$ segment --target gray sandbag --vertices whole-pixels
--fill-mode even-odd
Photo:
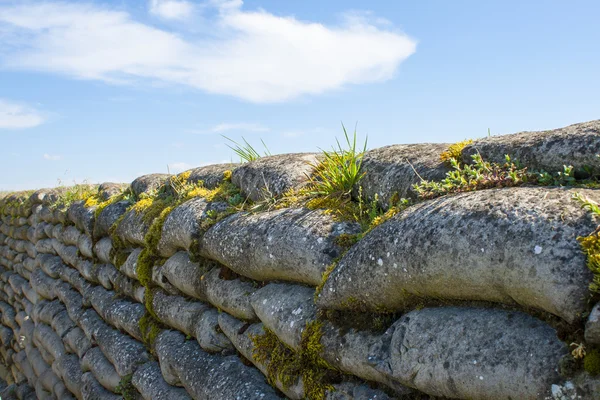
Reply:
[[[143,212],[139,212],[135,209],[131,209],[125,213],[123,218],[116,229],[115,234],[124,241],[133,245],[144,246],[144,238],[150,228],[151,222],[145,222],[143,216],[144,216]]]
[[[462,153],[463,162],[471,162],[471,156],[479,152],[485,161],[504,163],[506,153],[514,160],[517,160],[530,170],[563,171],[563,165],[572,165],[576,170],[580,171],[590,166],[594,173],[600,173],[600,160],[597,156],[600,152],[600,120],[588,121],[557,129],[537,132],[522,132],[508,135],[492,136],[477,140],[465,147]]]
[[[76,327],[78,325],[72,320],[71,320],[66,310],[64,310],[53,317],[51,325],[53,330],[61,337],[62,337],[70,330]]]
[[[196,322],[201,316],[201,315],[212,307],[204,303],[188,301],[182,297],[169,295],[159,289],[154,289],[152,299],[152,308],[159,320],[169,326],[179,330],[190,336],[194,336],[194,326]]]
[[[253,201],[260,201],[268,198],[280,196],[291,189],[298,189],[304,186],[308,183],[308,176],[312,174],[314,169],[314,165],[318,163],[318,155],[313,153],[296,153],[262,157],[256,160],[244,164],[235,169],[232,174],[231,179],[232,183],[239,187],[244,194]]]
[[[109,327],[105,323],[103,328],[96,331],[94,335],[94,339],[106,357],[113,365],[120,376],[125,376],[133,373],[139,365],[149,361],[151,357],[142,343],[134,339],[129,336]]]
[[[104,237],[97,242],[94,246],[94,252],[98,259],[103,263],[109,264],[112,263],[111,254],[112,248],[113,250],[112,239],[109,237]]]
[[[591,216],[572,199],[573,190],[532,187],[520,187],[478,191],[439,198],[412,207],[376,228],[345,254],[329,277],[317,301],[319,307],[340,309],[360,307],[372,310],[405,310],[421,298],[480,300],[534,307],[552,313],[572,322],[579,318],[587,308],[588,286],[593,276],[585,264],[585,256],[576,238],[592,232],[597,227]],[[600,202],[600,191],[579,189],[586,196]]]
[[[225,313],[219,314],[219,325],[225,334],[231,341],[237,350],[248,360],[249,360],[266,376],[268,375],[266,363],[259,362],[253,357],[254,347],[252,339],[253,336],[265,335],[264,326],[262,323],[256,323],[249,325]],[[284,385],[279,379],[275,377],[275,386],[285,394],[290,399],[305,399],[304,383],[301,377],[295,382],[289,385]]]
[[[90,372],[87,372],[82,375],[82,384],[81,388],[82,396],[84,400],[120,400],[124,399],[121,396],[114,394],[102,387]]]
[[[238,318],[249,320],[256,320],[256,315],[250,303],[251,296],[256,290],[256,285],[252,282],[243,281],[240,279],[227,279],[221,278],[221,268],[217,267],[203,275],[201,280],[207,301],[216,307]]]
[[[31,278],[30,283],[33,289],[37,292],[40,297],[51,300],[56,298],[55,287],[59,281],[51,278],[47,275],[40,269],[38,269],[31,273]]]
[[[237,356],[222,357],[204,352],[196,341],[186,340],[184,335],[175,331],[163,331],[157,337],[155,344],[156,351],[163,375],[169,384],[175,384],[166,379],[174,374],[192,398],[260,398],[264,400],[279,398],[272,387],[267,384],[260,372],[253,368],[245,366]],[[171,375],[165,374],[165,370],[170,371]]]
[[[379,369],[399,382],[431,395],[452,398],[487,399],[541,399],[549,395],[551,385],[562,381],[558,373],[559,360],[568,352],[567,346],[557,338],[555,330],[543,322],[523,313],[492,309],[447,307],[417,310],[406,314],[387,331],[380,347],[373,350],[371,355],[374,360],[380,360]]]
[[[184,389],[169,385],[164,379],[159,366],[157,362],[148,362],[137,369],[132,378],[132,384],[139,392],[145,400],[163,399],[176,400],[191,400],[191,398]]]
[[[120,268],[121,272],[130,278],[138,280],[137,273],[137,261],[142,250],[141,248],[136,248],[130,253],[125,262]]]
[[[168,174],[148,174],[139,177],[134,180],[131,184],[131,189],[137,198],[143,193],[146,194],[150,194],[158,190],[166,181],[170,175]]]
[[[108,235],[109,231],[113,224],[117,221],[119,217],[125,213],[130,205],[130,201],[121,201],[113,203],[107,206],[101,211],[97,217],[96,222],[94,228],[94,237],[99,238]]]
[[[183,293],[189,296],[205,301],[207,300],[205,293],[205,286],[203,282],[204,274],[217,264],[212,261],[202,259],[199,263],[191,261],[187,252],[180,251],[168,258],[161,268],[161,273],[168,281],[173,286]]]
[[[75,354],[80,358],[91,348],[92,344],[81,328],[75,327],[65,334],[63,341],[67,350],[68,351]]]
[[[63,381],[65,386],[78,400],[82,400],[81,385],[82,370],[80,364],[80,362],[77,356],[73,354],[66,354],[56,360],[52,367],[53,370],[58,377]]]
[[[90,236],[86,235],[81,235],[77,243],[77,247],[81,255],[88,258],[92,259],[94,254],[93,251],[93,242]]]
[[[71,225],[64,228],[60,237],[56,237],[59,239],[66,245],[72,245],[74,246],[78,244],[79,240],[82,235],[81,231],[76,227]]]
[[[210,203],[202,198],[199,197],[188,200],[171,211],[165,220],[162,228],[161,235],[157,248],[159,254],[163,257],[170,257],[179,250],[188,250],[191,248],[193,241],[201,235],[200,226],[201,222],[206,219],[213,213],[225,211],[229,205],[223,202],[216,202]]]
[[[196,183],[201,182],[204,187],[208,189],[213,189],[215,188],[224,181],[224,175],[226,171],[232,171],[241,164],[238,163],[225,163],[221,164],[216,164],[199,167],[186,171],[189,172],[189,177],[187,181],[190,183]]]
[[[82,372],[86,372],[90,371],[101,385],[112,392],[114,393],[121,379],[114,367],[104,355],[99,347],[93,347],[87,351],[81,360],[81,368]]]
[[[95,220],[95,210],[98,206],[89,207],[85,207],[85,201],[75,201],[69,206],[68,211],[68,216],[69,220],[73,222],[78,229],[87,235],[92,236],[93,232],[93,228]]]
[[[218,317],[220,313],[214,308],[211,308],[202,313],[196,322],[194,328],[194,335],[200,346],[203,350],[212,353],[220,353],[227,350],[233,350],[233,346],[230,340],[221,332],[218,322]]]
[[[207,231],[201,241],[201,251],[204,256],[218,261],[240,274],[256,280],[285,280],[317,285],[321,282],[322,276],[328,265],[343,252],[334,240],[340,235],[357,233],[361,230],[357,223],[336,222],[331,216],[320,210],[301,209],[284,209],[253,214],[241,213],[233,215],[219,222]]]
[[[392,197],[403,198],[416,198],[417,196],[413,188],[414,184],[419,183],[422,179],[438,181],[444,178],[450,168],[440,160],[441,153],[447,150],[448,144],[443,144],[423,143],[425,144],[392,145],[374,149],[364,153],[361,170],[364,174],[363,178],[358,182],[353,190],[353,195],[357,198],[360,194],[368,200],[374,200],[377,194],[378,204],[385,209],[389,207]]]
[[[63,356],[66,352],[65,347],[61,338],[57,333],[53,331],[51,327],[45,324],[41,323],[40,324],[36,324],[34,332],[34,342],[38,347],[42,347],[49,353],[50,353],[53,359],[56,360]]]

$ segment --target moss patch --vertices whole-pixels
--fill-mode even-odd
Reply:
[[[279,380],[285,389],[296,383],[302,377],[306,399],[324,399],[327,391],[333,391],[334,387],[329,382],[339,379],[339,374],[322,358],[323,346],[320,341],[322,336],[322,322],[316,320],[307,323],[302,335],[300,346],[300,351],[296,352],[280,341],[274,333],[266,328],[264,335],[254,335],[252,339],[254,347],[253,358],[258,362],[267,366],[267,377],[272,386]]]
[[[595,376],[600,374],[600,350],[594,349],[586,354],[584,361],[584,367],[585,371],[591,375]]]
[[[138,398],[138,393],[132,383],[132,378],[133,374],[128,374],[121,378],[120,382],[115,389],[115,393],[121,394],[124,400],[134,400]]]

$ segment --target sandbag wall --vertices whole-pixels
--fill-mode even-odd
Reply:
[[[1,398],[37,399],[273,399],[277,398],[378,399],[398,398],[519,399],[594,399],[600,397],[600,379],[584,369],[576,347],[592,355],[600,346],[600,311],[588,287],[593,278],[577,238],[592,234],[600,222],[571,198],[576,192],[600,204],[600,189],[523,186],[473,191],[416,203],[371,231],[349,249],[338,239],[361,233],[358,223],[338,221],[329,210],[292,206],[234,213],[213,224],[203,223],[232,206],[200,195],[177,205],[164,218],[150,273],[139,268],[141,258],[149,256],[147,236],[153,224],[131,201],[117,201],[100,210],[78,200],[65,209],[54,208],[60,191],[40,190],[24,198],[5,198],[0,228],[0,353],[3,363],[0,376],[7,385]],[[600,172],[600,120],[552,131],[501,136],[476,141],[463,149],[463,158],[477,152],[488,160],[501,162],[505,154],[512,154],[531,169],[560,172],[565,164],[592,173]],[[421,179],[440,180],[451,168],[439,159],[449,144],[394,145],[369,151],[364,158],[360,194],[386,207],[393,196],[417,199],[412,185]],[[293,154],[267,157],[241,165],[216,165],[191,170],[185,177],[212,190],[229,180],[246,200],[259,203],[304,185],[318,154]],[[167,175],[146,175],[128,185],[134,199],[141,201],[166,183]],[[121,189],[106,183],[99,188],[98,197],[108,199]]]

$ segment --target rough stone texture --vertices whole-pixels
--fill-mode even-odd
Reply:
[[[491,309],[461,308],[448,307],[425,309],[406,314],[389,329],[380,351],[373,354],[374,358],[381,358],[380,368],[402,383],[432,395],[453,398],[492,399],[540,399],[549,394],[550,386],[561,380],[556,367],[561,357],[567,353],[567,348],[556,336],[556,332],[543,322],[522,313]],[[389,359],[379,354],[389,354]]]
[[[173,286],[186,295],[202,300],[206,300],[205,287],[203,280],[204,274],[216,265],[213,261],[203,260],[199,263],[190,261],[188,252],[180,251],[171,256],[163,265],[161,269],[162,274]]]
[[[444,178],[449,169],[440,159],[441,153],[448,149],[449,144],[427,144],[392,145],[367,151],[363,158],[361,170],[365,174],[353,191],[354,196],[358,198],[360,185],[364,197],[370,200],[374,200],[377,194],[379,205],[385,209],[389,207],[390,199],[396,195],[400,198],[417,198],[416,194],[413,189],[413,185],[420,182],[422,178],[428,180],[439,180]]]
[[[359,232],[359,224],[335,222],[332,217],[319,210],[295,209],[284,209],[254,214],[240,213],[224,219],[209,229],[202,239],[201,250],[204,256],[218,261],[240,274],[259,281],[270,280],[288,280],[315,285],[321,282],[322,275],[328,265],[341,254],[341,249],[335,242],[335,238],[342,234],[350,234]]]
[[[587,343],[594,344],[600,344],[600,302],[594,306],[587,320],[585,327],[585,339]]]
[[[161,256],[165,257],[169,257],[179,250],[189,250],[192,245],[193,240],[199,238],[201,234],[200,229],[200,224],[202,220],[206,219],[211,212],[221,212],[226,210],[229,205],[223,202],[210,203],[202,198],[194,198],[182,204],[174,209],[167,217],[163,225],[160,239],[157,248]]]
[[[211,189],[215,188],[224,181],[224,173],[227,171],[232,171],[241,164],[224,163],[226,164],[217,164],[200,167],[189,170],[190,174],[188,182],[196,183],[202,181],[204,187]]]
[[[132,251],[129,255],[124,264],[121,266],[120,271],[127,276],[133,279],[138,280],[137,273],[137,261],[142,250],[138,248]]]
[[[112,262],[110,255],[113,248],[112,241],[110,237],[104,237],[97,242],[94,246],[94,252],[100,261],[107,264]]]
[[[291,189],[298,189],[305,185],[308,181],[308,177],[313,173],[314,167],[310,164],[318,164],[318,154],[310,153],[296,153],[262,157],[254,161],[246,163],[235,169],[232,174],[232,182],[241,189],[243,193],[253,201],[258,201],[275,196],[279,196]]]
[[[136,197],[139,197],[142,193],[147,194],[151,193],[156,190],[162,185],[164,184],[167,179],[170,175],[168,174],[147,174],[149,175],[144,175],[137,178],[131,183],[131,188]]]
[[[52,368],[57,376],[62,379],[66,387],[77,399],[81,400],[83,396],[81,392],[81,384],[82,370],[80,366],[80,362],[77,356],[73,354],[65,354],[52,365]]]
[[[252,293],[257,289],[255,283],[243,281],[239,279],[225,279],[221,278],[222,268],[214,268],[210,271],[202,276],[202,282],[207,300],[216,307],[227,312],[237,318],[248,320],[252,320],[256,319],[256,315],[250,303]]]
[[[101,237],[108,234],[111,227],[118,219],[122,215],[125,213],[130,204],[128,201],[120,201],[109,205],[104,208],[97,217],[96,222],[94,228],[94,233],[95,237]]]
[[[591,167],[596,173],[600,172],[600,159],[595,155],[600,154],[600,119],[553,130],[534,132],[522,132],[509,135],[494,136],[478,140],[466,147],[463,151],[463,161],[470,162],[473,154],[480,153],[485,160],[504,163],[506,153],[531,170],[562,171],[564,165],[571,165],[580,170],[587,166]]]
[[[91,372],[99,383],[105,388],[113,392],[115,391],[121,379],[114,367],[104,355],[99,347],[94,347],[87,351],[81,360],[81,368],[83,372]]]
[[[156,338],[156,351],[164,378],[176,376],[177,383],[166,381],[170,384],[181,384],[193,398],[257,398],[266,400],[279,398],[272,387],[265,382],[259,371],[246,366],[235,356],[222,357],[203,352],[195,341],[186,341],[184,335],[173,331],[164,331]]]
[[[132,378],[132,383],[145,400],[163,399],[176,400],[191,400],[191,398],[184,389],[169,385],[164,379],[161,374],[160,368],[157,362],[149,362],[137,369]]]
[[[121,396],[114,394],[102,387],[90,372],[88,372],[83,374],[81,379],[82,385],[81,390],[84,400],[122,400]]]
[[[194,336],[194,325],[204,312],[211,307],[201,302],[190,302],[179,296],[169,296],[159,289],[153,290],[152,303],[152,308],[156,315],[163,323],[179,330],[187,335]]]
[[[317,301],[320,306],[328,308],[351,308],[359,305],[366,308],[396,310],[405,308],[415,296],[442,299],[483,300],[535,307],[555,314],[571,322],[579,318],[586,309],[588,286],[593,274],[585,267],[585,259],[576,238],[590,233],[597,227],[590,215],[581,209],[571,198],[573,190],[522,187],[466,193],[429,201],[413,207],[375,229],[345,255],[329,277]],[[600,191],[582,190],[585,195],[600,202]]]
[[[139,213],[133,209],[126,212],[124,217],[118,226],[115,233],[122,239],[129,243],[139,246],[144,246],[144,238],[151,225],[143,220],[143,213]]]

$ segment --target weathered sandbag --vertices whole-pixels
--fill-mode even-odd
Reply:
[[[51,325],[53,330],[61,337],[62,337],[70,330],[77,326],[75,322],[71,320],[66,310],[65,310],[54,316]]]
[[[124,214],[130,205],[130,201],[120,201],[111,204],[103,208],[97,217],[94,228],[94,237],[99,238],[108,235],[110,229],[114,223],[118,220],[120,216]]]
[[[48,254],[40,254],[36,259],[40,268],[41,268],[44,273],[50,277],[55,279],[60,277],[60,272],[64,265],[61,257]]]
[[[380,360],[379,368],[401,383],[431,395],[452,398],[487,399],[545,399],[549,394],[551,385],[561,380],[557,368],[559,361],[568,351],[565,344],[557,338],[556,331],[543,322],[522,313],[493,309],[448,307],[417,310],[406,314],[386,332],[381,348],[372,352],[372,358]]]
[[[144,299],[143,294],[144,296],[145,289],[136,279],[132,279],[121,273],[117,273],[119,274],[115,274],[111,281],[115,291],[134,300],[138,302],[143,303]]]
[[[69,316],[72,320],[77,321],[78,319],[84,311],[83,304],[83,300],[82,296],[67,283],[64,282],[57,285],[56,290],[56,294],[59,300],[64,304]]]
[[[130,278],[138,280],[137,273],[137,261],[142,250],[141,248],[136,248],[130,253],[125,262],[120,268],[121,272]]]
[[[380,206],[387,210],[393,197],[402,198],[416,198],[417,196],[413,188],[414,184],[419,183],[421,179],[434,180],[441,180],[450,169],[440,159],[441,153],[447,149],[448,144],[440,144],[424,143],[426,144],[391,145],[367,151],[363,156],[361,171],[365,173],[363,177],[356,185],[353,191],[353,196],[358,197],[361,191],[364,197],[370,200],[374,200],[376,195]]]
[[[91,341],[86,336],[83,330],[79,327],[75,327],[65,334],[63,341],[67,350],[75,354],[80,358],[91,348]]]
[[[585,257],[576,238],[591,233],[597,226],[590,215],[571,199],[574,190],[522,187],[478,191],[440,198],[414,206],[378,227],[368,234],[343,257],[329,277],[317,301],[320,307],[337,309],[363,307],[372,310],[396,310],[406,308],[415,298],[429,297],[440,299],[482,300],[535,307],[557,315],[570,322],[578,319],[587,308],[588,287],[593,275],[586,266]],[[580,189],[585,196],[600,201],[600,191]]]
[[[196,341],[186,340],[184,335],[175,331],[163,331],[157,336],[155,347],[163,375],[169,384],[175,384],[167,379],[169,373],[165,374],[165,370],[169,371],[174,374],[192,398],[259,398],[265,400],[278,398],[273,388],[266,383],[260,372],[253,368],[245,366],[237,356],[222,357],[204,352]]]
[[[277,335],[280,340],[296,351],[300,351],[302,335],[307,324],[316,320],[318,311],[314,303],[314,289],[298,285],[284,284],[269,284],[255,292],[252,298],[252,304],[256,313],[266,327]],[[323,352],[320,356],[332,366],[346,373],[371,381],[383,383],[396,391],[398,395],[407,393],[407,388],[392,380],[389,376],[377,370],[370,358],[370,350],[381,342],[381,335],[357,331],[353,329],[339,329],[328,321],[319,321],[319,326],[321,337],[320,341],[323,346]]]
[[[70,221],[72,221],[79,230],[92,237],[95,218],[94,212],[98,206],[89,207],[85,207],[85,201],[75,201],[69,206],[68,211],[68,217]]]
[[[93,258],[94,253],[93,252],[93,242],[90,236],[86,235],[81,235],[77,243],[77,247],[82,256],[90,258]]]
[[[41,269],[36,269],[31,275],[30,283],[33,289],[42,297],[51,300],[56,298],[55,287],[60,281],[54,279],[45,274]]]
[[[318,163],[318,155],[313,153],[299,153],[295,154],[284,154],[272,156],[262,157],[256,160],[244,164],[235,169],[232,174],[231,181],[242,190],[247,197],[254,201],[258,201],[273,197],[279,196],[291,189],[297,189],[307,184],[309,175],[314,171],[314,165]]]
[[[189,250],[192,245],[193,241],[201,235],[200,226],[201,222],[209,217],[210,214],[224,211],[228,208],[228,204],[223,202],[215,202],[211,203],[202,198],[192,198],[171,211],[164,222],[161,233],[161,237],[157,247],[159,254],[163,257],[170,257],[179,250]]]
[[[99,347],[93,347],[87,351],[81,360],[81,369],[84,373],[90,371],[101,385],[114,393],[121,379],[114,367],[104,355]]]
[[[600,344],[600,303],[597,303],[589,314],[585,327],[585,339],[587,343],[594,344]]]
[[[256,315],[250,303],[251,296],[256,289],[256,285],[251,282],[243,281],[239,278],[233,279],[225,279],[221,277],[222,268],[217,267],[203,275],[201,280],[207,301],[216,307],[238,318],[248,320],[252,320],[256,319]]]
[[[113,250],[112,239],[109,237],[104,237],[97,242],[94,246],[94,252],[100,261],[107,264],[112,263],[111,254],[112,248]]]
[[[249,326],[244,322],[237,319],[225,313],[219,314],[219,325],[225,334],[231,341],[235,347],[245,358],[249,360],[266,376],[268,376],[267,367],[266,363],[259,362],[253,357],[254,347],[252,337],[265,334],[263,323],[255,323]],[[285,394],[289,399],[304,399],[305,395],[304,384],[302,378],[291,384],[283,384],[277,377],[273,377],[275,386]]]
[[[76,227],[71,225],[64,228],[62,232],[62,236],[56,238],[61,240],[65,245],[77,245],[82,234],[80,230]]]
[[[361,231],[357,223],[336,222],[331,216],[320,210],[302,209],[285,209],[253,214],[241,213],[233,215],[219,222],[207,231],[201,241],[201,251],[204,256],[218,261],[240,274],[256,280],[286,280],[318,285],[326,268],[342,251],[335,241],[340,234],[353,234]]]
[[[81,379],[82,383],[81,389],[82,395],[84,400],[122,400],[121,396],[114,394],[102,387],[90,372],[87,372],[83,374]]]
[[[199,167],[186,171],[189,172],[189,178],[186,180],[190,183],[197,183],[202,182],[203,186],[208,189],[214,189],[225,180],[225,172],[233,170],[241,164],[235,163],[224,163],[222,164],[216,164]]]
[[[226,350],[232,350],[233,346],[230,340],[222,332],[219,327],[218,321],[219,311],[213,308],[210,308],[202,314],[195,324],[194,329],[194,336],[202,349],[210,353],[220,353]]]
[[[152,308],[159,320],[167,325],[179,330],[183,332],[187,335],[194,336],[194,326],[197,320],[201,317],[203,313],[212,307],[204,303],[188,301],[182,297],[169,295],[159,289],[154,289],[152,297]]]
[[[199,263],[191,261],[187,252],[183,251],[179,251],[173,255],[162,265],[161,270],[162,274],[169,282],[173,286],[183,293],[192,297],[202,300],[207,300],[203,280],[204,274],[217,265],[211,260],[202,259]],[[125,265],[129,264],[127,270],[131,269],[129,259],[129,257]]]
[[[131,184],[131,189],[137,198],[143,193],[146,194],[150,194],[158,190],[160,186],[164,184],[170,175],[168,174],[149,174],[138,177]]]
[[[159,366],[157,362],[148,362],[137,369],[132,378],[132,384],[139,392],[145,400],[163,399],[176,400],[191,400],[191,398],[184,389],[169,385],[164,379]]]
[[[34,332],[34,342],[38,347],[42,347],[49,353],[50,353],[53,359],[56,360],[61,357],[66,353],[65,347],[61,338],[57,333],[53,331],[51,327],[45,324],[41,323],[40,324],[36,324]]]
[[[35,248],[37,253],[41,253],[56,254],[56,253],[53,246],[52,245],[52,240],[50,239],[41,239],[36,242]]]
[[[108,325],[106,324],[94,309],[87,309],[80,318],[77,322],[79,326],[84,332],[89,341],[93,341],[96,335],[100,330],[104,330],[109,329]]]
[[[144,246],[144,238],[150,227],[152,221],[144,221],[144,214],[134,209],[131,209],[125,213],[123,218],[116,229],[116,235],[118,236],[127,243],[140,246]]]
[[[470,162],[473,154],[480,153],[484,160],[493,162],[504,163],[506,153],[531,170],[562,171],[564,165],[572,165],[578,171],[590,166],[595,173],[600,173],[600,160],[597,156],[600,152],[600,120],[595,120],[552,130],[535,132],[522,132],[509,135],[492,136],[474,141],[463,150],[462,157],[465,162]]]
[[[118,301],[113,301],[105,310],[105,315],[106,319],[110,324],[118,329],[123,330],[136,339],[142,341],[143,337],[139,325],[141,319],[144,315],[145,311],[144,305],[139,303],[130,302],[120,298]]]
[[[52,367],[52,368],[57,376],[62,379],[66,387],[78,400],[82,400],[81,385],[82,370],[80,366],[80,362],[77,356],[73,354],[66,354],[56,360]]]
[[[123,334],[105,324],[104,328],[97,330],[94,335],[96,342],[106,357],[113,365],[120,376],[125,376],[134,372],[138,366],[150,360],[150,356],[146,350],[145,346],[140,342],[125,334]]]

